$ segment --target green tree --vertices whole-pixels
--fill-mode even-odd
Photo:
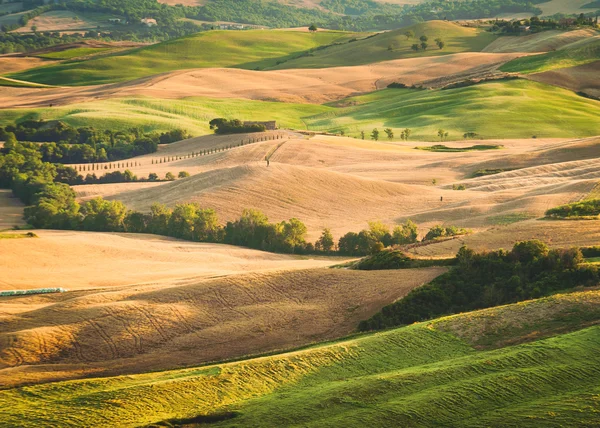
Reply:
[[[437,134],[440,138],[441,141],[443,141],[447,138],[449,134],[443,129],[439,129]]]
[[[215,211],[211,209],[198,209],[196,213],[196,219],[194,223],[194,239],[203,242],[220,242],[222,238],[222,229],[219,224],[218,217]]]
[[[127,213],[127,209],[121,201],[107,201],[99,197],[86,202],[81,208],[81,212],[83,216],[82,226],[84,230],[95,231],[124,231],[124,220]]]
[[[178,174],[178,178],[185,178],[190,176],[190,174],[188,172],[184,171],[180,171]]]
[[[362,140],[366,139],[365,138],[365,131],[363,130],[360,131]]]
[[[392,140],[394,137],[394,133],[392,129],[390,128],[385,128],[384,131],[386,134],[389,140]]]
[[[411,30],[409,30],[404,33],[405,37],[406,35],[407,40],[413,38],[415,35],[413,31]]]
[[[419,40],[422,42],[426,42],[428,41],[428,37],[425,35],[421,35],[423,36],[420,36]]]
[[[401,139],[405,141],[409,141],[408,140],[412,132],[411,129],[407,128],[406,128],[402,131],[401,135]]]
[[[165,178],[167,181],[171,181],[175,180],[175,176],[170,172],[167,172],[165,176]]]
[[[421,42],[420,46],[424,51],[427,50],[428,46],[428,43],[426,42]]]
[[[318,29],[316,25],[313,24],[308,28],[310,32],[314,32],[318,31]]]
[[[415,43],[415,44],[412,45],[411,48],[413,50],[416,52],[418,52],[420,49],[420,45]]]
[[[334,248],[335,244],[333,236],[330,229],[325,228],[322,233],[320,237],[317,241],[315,245],[316,249],[327,253],[331,252]]]
[[[379,132],[377,128],[374,128],[371,134],[371,139],[377,141],[378,141],[379,137]]]
[[[149,173],[148,178],[149,181],[157,181],[158,179],[158,175],[155,173]]]
[[[441,38],[437,38],[435,41],[437,45],[440,50],[444,48],[445,47],[445,43]]]
[[[392,236],[392,240],[393,244],[400,245],[404,245],[413,243],[417,242],[418,232],[418,228],[416,224],[409,219],[402,225],[396,226],[393,230]]]

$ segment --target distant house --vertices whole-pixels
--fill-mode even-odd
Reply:
[[[276,121],[256,122],[258,121],[246,121],[242,124],[245,126],[257,125],[261,125],[265,126],[266,130],[276,130],[277,128]]]
[[[121,23],[121,19],[119,18],[110,18],[109,21],[111,23]]]
[[[149,27],[156,26],[157,24],[157,23],[156,19],[150,18],[143,18],[142,20],[141,18],[141,23]]]
[[[531,29],[530,26],[521,25],[520,27],[519,25],[519,31],[523,33],[526,32],[530,32]]]

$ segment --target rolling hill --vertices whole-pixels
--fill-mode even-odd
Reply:
[[[429,21],[392,31],[381,33],[346,44],[319,49],[296,58],[291,59],[271,68],[276,69],[303,68],[318,68],[367,64],[394,59],[442,55],[461,52],[477,52],[482,50],[497,37],[492,34],[479,29],[463,27],[455,23],[442,21]],[[411,49],[412,44],[420,43],[419,38],[424,35],[428,37],[429,48],[425,51],[421,50],[416,52]],[[438,49],[434,41],[438,38],[442,38],[446,44],[443,50]],[[416,35],[410,39],[404,34],[408,31],[412,31]]]
[[[274,66],[276,62],[308,50],[338,42],[347,42],[350,38],[364,35],[330,31],[320,31],[315,34],[291,31],[248,30],[249,31],[216,31],[204,32],[154,45],[95,59],[71,62],[34,69],[9,75],[16,79],[56,85],[93,85],[125,81],[174,70],[209,67],[231,67],[248,69],[263,68]]]
[[[71,426],[117,424],[124,426],[141,426],[169,422],[196,426],[209,421],[218,426],[366,426],[459,426],[463,427],[488,426],[593,426],[597,420],[600,373],[598,348],[599,338],[600,300],[598,290],[562,295],[450,317],[283,354],[197,368],[120,377],[63,382],[0,391],[0,420],[25,427],[44,425]]]
[[[6,124],[26,118],[58,119],[75,126],[95,126],[99,128],[126,129],[135,126],[150,131],[161,131],[177,128],[184,128],[197,135],[209,133],[208,122],[215,117],[227,117],[245,120],[276,120],[281,128],[337,132],[343,131],[348,135],[359,137],[361,131],[365,131],[368,139],[373,128],[379,128],[383,138],[383,128],[393,128],[397,141],[403,128],[412,128],[411,140],[432,141],[437,138],[438,129],[442,128],[449,132],[449,139],[460,140],[465,132],[475,132],[483,138],[583,137],[597,134],[597,122],[600,115],[600,102],[575,95],[572,91],[524,80],[486,82],[466,87],[442,90],[388,89],[345,99],[324,105],[301,104],[222,98],[195,97],[172,100],[147,97],[113,98],[106,100],[94,100],[54,107],[2,110],[0,124]],[[529,118],[527,122],[521,120],[525,113]]]
[[[577,66],[597,61],[600,55],[600,36],[597,35],[563,47],[561,49],[543,54],[525,57],[516,59],[500,67],[501,71],[527,74]]]

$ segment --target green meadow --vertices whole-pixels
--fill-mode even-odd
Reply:
[[[594,426],[600,414],[600,326],[582,327],[599,321],[598,290],[551,297],[449,317],[282,354],[196,368],[144,374],[52,383],[0,391],[0,421],[8,426],[32,427],[45,426],[144,426],[179,419],[212,417],[214,426],[382,427],[391,426],[414,427],[479,427],[488,426],[535,427]]]
[[[600,41],[597,37],[589,40],[584,40],[571,45],[565,48],[543,54],[523,57],[515,59],[500,67],[500,71],[528,74],[581,65],[600,60]]]
[[[38,57],[46,59],[61,60],[67,60],[79,57],[87,56],[106,52],[112,50],[112,48],[100,48],[82,47],[77,48],[67,49],[67,50],[52,52],[36,55]]]
[[[228,67],[250,69],[262,69],[272,67],[289,56],[321,46],[348,41],[352,37],[364,37],[365,35],[351,33],[330,31],[320,31],[315,34],[295,31],[249,30],[247,31],[216,31],[204,32],[154,45],[99,58],[70,62],[37,68],[13,74],[9,76],[20,80],[57,85],[93,85],[126,81],[170,71],[184,69],[212,67]]]
[[[396,59],[443,55],[464,52],[479,52],[498,36],[480,29],[462,27],[454,23],[441,21],[429,21],[408,27],[375,35],[348,43],[328,47],[324,49],[319,49],[282,63],[273,68],[277,69],[300,68],[317,68],[360,65]],[[413,51],[411,47],[414,43],[421,44],[419,38],[424,35],[428,37],[428,50]],[[445,47],[440,50],[434,41],[440,37],[445,43]],[[413,31],[414,37],[409,38],[404,34],[408,31]]]
[[[580,137],[597,135],[600,118],[600,102],[581,97],[568,90],[525,80],[513,80],[485,83],[458,89],[437,90],[387,89],[325,105],[299,104],[233,99],[189,98],[178,100],[170,100],[147,98],[128,98],[96,101],[49,108],[21,109],[5,109],[0,120],[0,125],[28,119],[62,120],[74,126],[94,126],[99,128],[124,129],[140,127],[147,131],[162,131],[178,128],[184,128],[196,135],[211,133],[207,123],[215,117],[238,118],[242,120],[277,120],[281,128],[336,132],[359,138],[361,131],[365,131],[367,139],[374,128],[380,129],[380,139],[386,138],[383,129],[388,127],[394,130],[395,140],[399,140],[401,130],[408,127],[412,130],[411,141],[434,141],[438,139],[437,132],[441,128],[448,132],[448,140],[462,139],[465,132],[476,132],[482,139],[503,138],[559,137]]]

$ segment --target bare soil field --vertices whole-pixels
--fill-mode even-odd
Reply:
[[[23,204],[16,198],[12,194],[12,190],[0,189],[0,230],[8,229],[17,226],[21,226],[25,225],[23,218]]]
[[[246,274],[156,281],[146,284],[76,291],[55,295],[3,298],[0,302],[0,388],[79,377],[136,373],[174,368],[288,348],[339,337],[352,332],[358,321],[370,316],[383,306],[404,295],[413,288],[429,281],[443,272],[443,268],[397,271],[366,272],[317,268],[311,269],[276,271],[257,271]],[[118,270],[127,256],[120,253],[118,244],[106,248],[107,257],[95,260],[107,272],[114,267]],[[29,259],[32,271],[45,272],[51,279],[67,278],[71,284],[71,271],[66,277],[59,273],[42,269],[35,259]],[[274,267],[281,256],[265,255],[262,263]],[[87,261],[80,267],[74,267],[80,277],[90,275]],[[249,263],[260,264],[255,251],[245,250]],[[132,254],[134,266],[144,253],[139,250]],[[194,265],[191,259],[185,265],[191,270]],[[52,232],[40,240],[53,239]],[[146,247],[145,239],[141,238],[140,245]],[[209,259],[204,264],[210,267],[213,262]]]
[[[300,103],[325,103],[387,87],[392,81],[411,85],[442,78],[451,82],[454,75],[462,78],[488,74],[503,64],[523,54],[519,53],[460,53],[441,56],[388,61],[362,66],[301,70],[258,71],[237,69],[201,69],[176,71],[125,83],[95,86],[48,89],[21,89],[17,92],[6,92],[0,88],[0,95],[3,101],[1,108],[34,107],[52,105],[66,105],[78,102],[140,95],[168,99],[202,96],[220,98],[239,98]]]
[[[600,61],[596,61],[591,63],[575,67],[565,68],[527,75],[528,79],[556,86],[558,86],[578,92],[582,92],[600,99],[600,78],[597,77],[600,75]]]

